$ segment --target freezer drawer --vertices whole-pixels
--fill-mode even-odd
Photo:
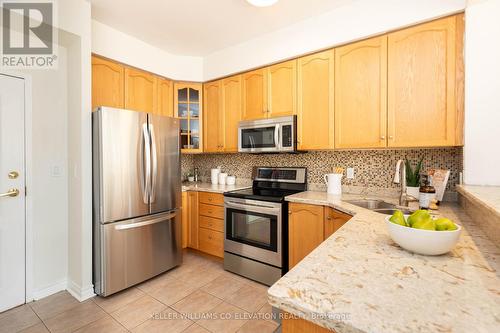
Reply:
[[[169,212],[115,223],[100,225],[100,256],[100,265],[95,287],[97,293],[103,296],[107,296],[148,279],[180,264],[182,260],[181,245],[181,218],[180,209]]]

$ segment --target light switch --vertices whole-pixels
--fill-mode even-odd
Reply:
[[[53,165],[51,168],[50,173],[52,177],[61,177],[62,173],[62,168],[58,165]]]
[[[351,168],[347,168],[346,173],[346,178],[349,179],[354,179],[354,168],[350,167]]]

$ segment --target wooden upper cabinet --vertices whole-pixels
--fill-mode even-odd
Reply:
[[[452,16],[388,34],[388,147],[437,146],[450,146],[455,144],[456,132],[456,80],[456,16]]]
[[[224,152],[238,152],[238,124],[241,119],[241,82],[242,84],[241,75],[237,75],[222,80],[222,99],[224,123]]]
[[[294,266],[319,245],[324,239],[324,207],[297,203],[289,203],[289,266],[290,270]]]
[[[264,68],[242,74],[242,120],[248,120],[266,118],[267,116],[267,70]]]
[[[387,84],[387,36],[385,35],[336,48],[335,53],[335,148],[377,148],[386,146]]]
[[[203,111],[203,87],[201,83],[174,82],[174,117],[179,118],[180,120],[181,144],[181,152],[186,153],[201,153],[203,150]]]
[[[151,113],[156,109],[157,97],[157,78],[153,75],[146,72],[127,67],[125,70],[125,108],[127,109]]]
[[[94,56],[92,56],[92,110],[94,111],[96,107],[101,106],[120,108],[124,108],[124,67],[120,64]]]
[[[156,110],[155,111],[156,114],[164,116],[173,117],[173,82],[170,80],[162,78],[158,78],[157,89],[158,89],[157,96],[158,97]]]
[[[303,57],[298,59],[298,93],[297,98],[298,108],[297,112],[298,134],[298,150],[305,150],[334,149],[334,50],[326,51]]]
[[[218,152],[223,150],[224,146],[224,133],[222,105],[222,82],[221,80],[204,84],[204,111],[205,115],[204,120],[204,152]]]
[[[296,69],[297,65],[297,60],[295,59],[268,67],[268,117],[276,117],[292,115],[296,114],[297,79],[297,73]]]

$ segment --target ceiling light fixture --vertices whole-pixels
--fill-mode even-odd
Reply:
[[[259,7],[268,7],[274,5],[279,0],[246,0],[248,3],[254,6]]]

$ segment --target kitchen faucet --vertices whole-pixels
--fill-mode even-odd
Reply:
[[[408,207],[410,202],[415,201],[419,201],[416,198],[406,193],[407,186],[406,181],[406,169],[404,160],[398,160],[396,167],[396,171],[395,176],[393,182],[396,183],[401,183],[401,189],[399,199],[399,205],[402,206]]]

